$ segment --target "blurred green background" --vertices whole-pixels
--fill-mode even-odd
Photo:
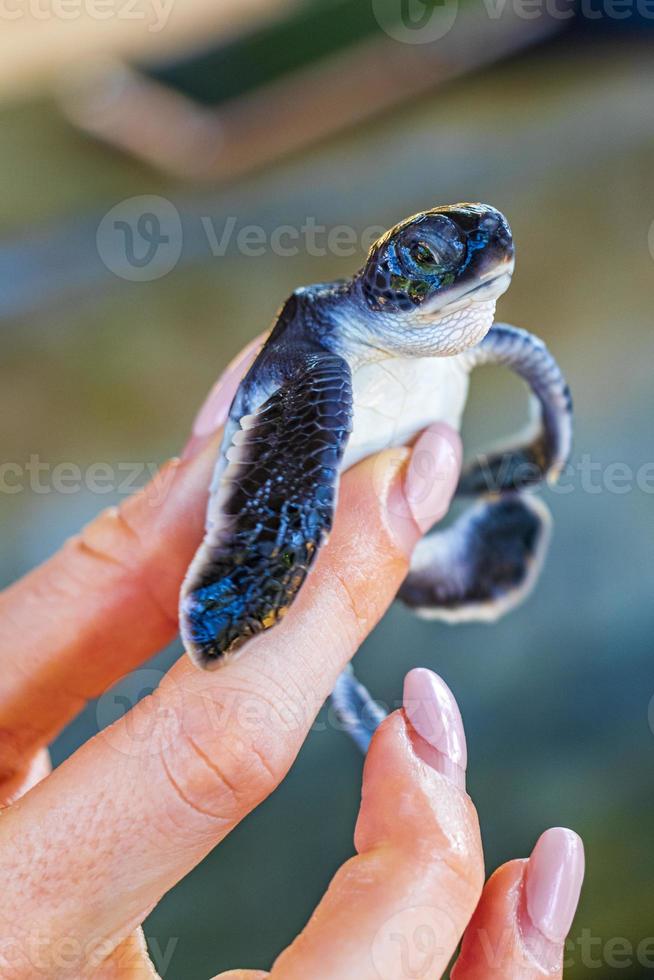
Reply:
[[[265,328],[283,298],[297,285],[351,274],[364,257],[273,254],[211,256],[198,219],[205,215],[219,231],[228,217],[271,230],[282,224],[350,225],[360,233],[429,206],[459,200],[488,200],[509,215],[519,257],[512,288],[500,302],[499,316],[542,335],[565,368],[576,400],[575,468],[561,491],[546,494],[556,520],[552,551],[541,582],[526,606],[496,625],[451,627],[421,621],[395,606],[356,656],[358,673],[383,702],[396,704],[406,670],[420,664],[441,672],[459,699],[469,738],[469,789],[479,809],[488,869],[529,851],[543,828],[568,825],[583,835],[587,850],[587,878],[573,931],[568,976],[641,977],[653,972],[634,955],[612,962],[609,944],[620,936],[634,944],[653,935],[654,696],[652,578],[654,479],[642,477],[652,457],[653,261],[647,241],[654,214],[654,68],[651,39],[640,31],[571,34],[466,75],[226,184],[177,180],[85,136],[65,121],[52,99],[41,97],[0,107],[2,214],[0,221],[0,410],[3,460],[26,462],[32,453],[52,464],[163,460],[183,447],[195,410],[222,367],[248,339]],[[283,786],[159,904],[144,926],[151,948],[172,951],[168,980],[199,980],[234,966],[266,967],[304,923],[338,865],[351,854],[362,759],[343,735],[322,725],[311,735]],[[125,198],[158,194],[175,203],[186,234],[182,259],[168,276],[132,283],[110,273],[97,259],[95,233],[102,215]],[[121,494],[0,493],[0,578],[6,584],[49,554],[78,526]],[[526,413],[526,399],[515,380],[490,369],[475,376],[464,434],[469,451],[516,427]],[[98,728],[92,704],[55,742],[57,763]],[[578,940],[586,931],[601,941],[592,947],[597,968],[584,964]],[[633,477],[616,488],[614,464],[624,464]],[[156,659],[164,667],[181,653],[177,645]]]

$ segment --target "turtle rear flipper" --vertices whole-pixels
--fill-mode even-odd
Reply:
[[[470,621],[493,621],[520,604],[530,591],[538,576],[548,547],[551,521],[547,507],[536,498],[525,495],[513,495],[494,500],[485,500],[465,511],[450,528],[432,533],[420,541],[414,552],[411,569],[397,596],[422,617],[440,619],[452,623]]]
[[[183,583],[180,606],[180,629],[187,650],[201,667],[217,667],[226,654],[234,652],[249,638],[279,622],[295,598],[331,528],[336,498],[340,463],[351,427],[351,374],[343,358],[321,350],[295,351],[284,381],[254,414],[241,418],[240,429],[235,432],[218,485],[213,487],[207,533]]]

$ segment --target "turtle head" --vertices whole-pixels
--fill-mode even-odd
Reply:
[[[359,278],[364,300],[370,315],[365,318],[374,331],[379,346],[393,353],[424,356],[454,354],[479,342],[492,325],[496,300],[508,287],[514,267],[514,247],[509,225],[501,213],[488,205],[467,203],[441,207],[418,214],[398,224],[374,243]]]

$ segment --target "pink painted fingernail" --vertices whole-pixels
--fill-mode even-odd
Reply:
[[[457,433],[447,425],[437,423],[430,426],[421,433],[413,448],[405,479],[405,494],[410,511],[421,532],[425,533],[447,512],[458,481],[462,455],[461,442]]]
[[[458,483],[462,452],[459,435],[446,424],[436,423],[422,432],[411,449],[401,448],[398,452],[398,475],[392,480],[386,500],[386,511],[392,532],[399,546],[407,555],[411,555],[422,534],[446,513]]]
[[[572,923],[579,899],[584,876],[585,864],[583,843],[580,837],[569,829],[556,827],[545,831],[536,843],[526,867],[520,910],[520,922],[524,943],[535,960],[547,970],[552,971],[560,966],[564,943]]]
[[[406,675],[404,683],[403,700],[404,711],[413,731],[420,738],[413,740],[416,753],[426,762],[460,788],[464,789],[467,763],[467,747],[462,719],[456,700],[445,682],[436,673],[424,668],[415,668]]]
[[[213,435],[227,420],[228,412],[241,380],[246,371],[254,360],[263,343],[262,338],[258,337],[247,345],[230,363],[214,385],[199,411],[194,421],[191,436],[182,453],[182,459],[186,460],[192,458],[205,444],[209,436]]]

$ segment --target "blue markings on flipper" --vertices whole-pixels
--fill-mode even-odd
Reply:
[[[196,646],[203,648],[211,646],[216,636],[221,635],[233,621],[241,619],[246,608],[247,598],[246,594],[237,591],[232,577],[227,576],[215,583],[198,588],[184,598],[182,607],[187,623],[187,628]]]
[[[216,666],[224,655],[238,649],[247,639],[276,624],[283,617],[299,591],[332,525],[340,464],[351,426],[352,397],[350,368],[343,359],[328,352],[312,350],[298,355],[285,381],[237,433],[227,467],[223,470],[219,492],[220,505],[184,584],[180,609],[181,634],[193,658],[204,667]]]

